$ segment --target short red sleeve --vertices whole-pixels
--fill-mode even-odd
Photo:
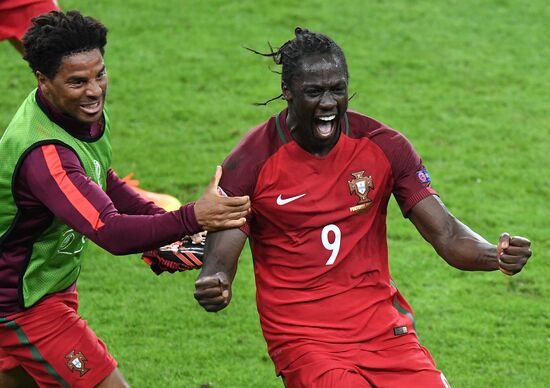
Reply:
[[[275,128],[275,119],[272,118],[253,129],[245,136],[224,161],[222,165],[223,173],[220,183],[220,186],[228,196],[235,196],[248,195],[253,202],[253,196],[259,173],[266,160],[281,147],[282,141]],[[247,218],[247,223],[240,228],[245,234],[250,235],[250,222],[255,210],[253,208],[251,213]]]
[[[377,121],[366,116],[352,112],[350,111],[349,116],[351,132],[352,137],[366,136],[377,145],[383,151],[391,166],[393,182],[392,192],[398,203],[405,218],[409,211],[421,200],[431,195],[437,195],[437,193],[431,186],[431,180],[429,174],[420,157],[412,145],[404,135]]]

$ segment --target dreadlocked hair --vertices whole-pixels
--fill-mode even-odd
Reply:
[[[268,42],[270,53],[264,53],[245,47],[247,50],[266,57],[271,57],[276,65],[282,65],[281,77],[284,84],[289,85],[300,65],[301,59],[313,54],[323,54],[328,53],[332,54],[341,61],[344,66],[346,74],[346,78],[349,78],[347,65],[343,51],[333,40],[322,34],[313,32],[296,26],[295,31],[295,38],[286,42],[275,51],[272,45]],[[271,99],[263,103],[258,103],[255,105],[266,105],[270,102],[281,98],[282,94],[277,97]]]
[[[79,11],[69,11],[65,13],[56,10],[32,19],[32,25],[23,38],[24,52],[24,58],[28,63],[33,72],[39,71],[51,79],[55,77],[63,57],[95,49],[99,49],[103,56],[106,43],[107,29],[101,22],[91,17],[83,16]]]

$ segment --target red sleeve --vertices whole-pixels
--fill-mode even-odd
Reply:
[[[107,194],[86,175],[76,154],[65,146],[49,144],[31,151],[25,158],[18,175],[19,179],[25,179],[32,195],[52,212],[55,216],[75,230],[89,238],[103,248],[114,254],[127,254],[141,252],[176,241],[184,235],[198,233],[201,229],[195,220],[193,204],[189,204],[176,211],[152,215],[126,215],[119,212]]]
[[[378,139],[372,138],[383,150],[391,165],[392,172],[394,183],[392,191],[401,209],[403,215],[407,216],[408,212],[419,202],[423,199],[431,195],[437,195],[437,192],[430,186],[430,182],[429,174],[424,165],[420,157],[411,144],[403,135],[396,131],[390,130]]]
[[[419,202],[423,199],[431,195],[437,195],[437,193],[430,185],[431,182],[427,171],[420,157],[412,145],[404,135],[380,122],[369,117],[355,112],[348,111],[351,132],[352,137],[358,137],[367,135],[371,141],[378,145],[385,155],[391,166],[393,182],[392,192],[398,203],[404,216]]]
[[[151,201],[146,200],[132,189],[128,184],[118,177],[111,167],[107,172],[107,188],[106,192],[116,209],[122,214],[147,215],[161,214],[167,212],[162,208],[157,206]]]
[[[275,128],[275,118],[271,119],[250,130],[247,134],[232,151],[227,157],[222,164],[223,174],[219,185],[228,196],[237,196],[248,195],[252,202],[252,208],[254,203],[254,192],[258,175],[264,163],[282,144]],[[240,228],[246,235],[250,235],[250,223],[254,213],[254,208],[247,218],[247,223]]]

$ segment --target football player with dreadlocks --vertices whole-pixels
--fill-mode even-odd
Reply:
[[[293,39],[269,54],[282,68],[281,96],[287,103],[287,108],[251,130],[224,161],[224,175],[219,186],[229,195],[250,195],[252,210],[244,227],[209,234],[206,244],[205,262],[196,284],[195,297],[208,312],[226,308],[232,297],[231,285],[236,273],[238,259],[246,239],[250,237],[257,291],[257,304],[262,328],[277,374],[281,374],[287,387],[448,387],[445,376],[437,369],[429,352],[419,344],[412,309],[400,293],[389,273],[386,222],[388,202],[392,193],[404,214],[445,261],[460,270],[501,271],[510,276],[522,270],[531,254],[529,240],[503,234],[497,245],[491,244],[452,215],[432,188],[428,172],[417,152],[403,135],[374,119],[348,109],[348,69],[342,49],[328,36],[297,28]]]

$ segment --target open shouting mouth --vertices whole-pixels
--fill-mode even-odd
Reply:
[[[336,114],[328,115],[317,116],[315,119],[315,128],[318,136],[322,138],[327,138],[331,136],[335,132],[336,128]]]

